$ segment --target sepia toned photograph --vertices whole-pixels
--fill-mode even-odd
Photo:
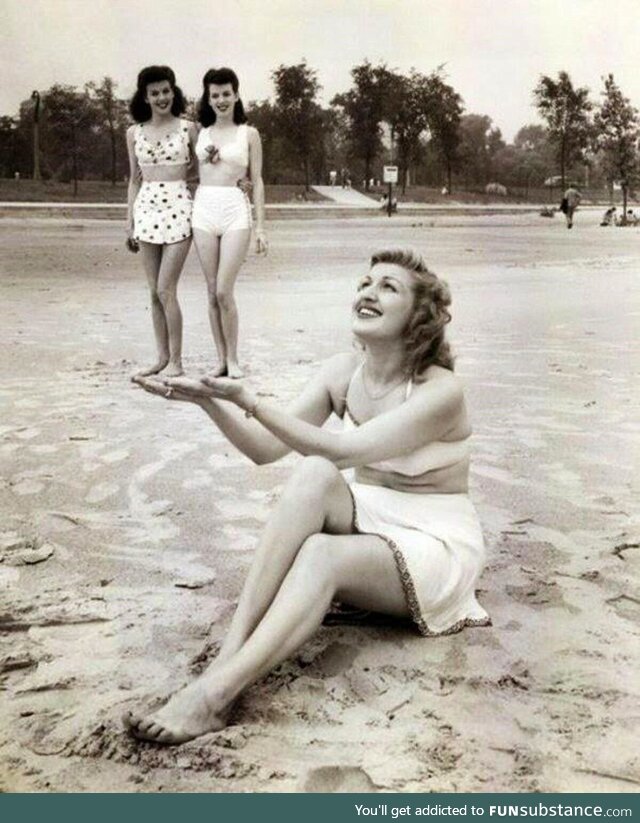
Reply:
[[[637,3],[588,0],[219,0],[0,0],[0,191],[0,790],[5,793],[626,793],[638,791],[640,581],[640,87]]]

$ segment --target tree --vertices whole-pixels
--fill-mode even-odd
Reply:
[[[409,77],[390,72],[386,82],[385,97],[385,118],[391,129],[392,138],[396,141],[398,162],[403,194],[406,190],[408,171],[411,162],[416,159],[421,147],[420,136],[429,129],[431,111],[434,105],[434,93],[431,76],[426,76],[412,69]]]
[[[432,77],[433,93],[432,106],[429,117],[429,125],[431,136],[431,141],[444,162],[447,178],[447,188],[450,194],[452,190],[452,172],[458,161],[458,150],[461,138],[460,131],[460,123],[464,108],[461,96],[449,85],[445,81],[438,70]]]
[[[613,74],[609,74],[604,80],[603,101],[600,105],[594,119],[595,133],[595,148],[602,153],[612,183],[616,178],[621,186],[623,197],[623,226],[627,221],[627,203],[629,188],[637,177],[639,164],[638,149],[640,138],[640,120],[637,110],[624,95],[614,79]]]
[[[459,155],[461,167],[466,179],[467,187],[474,184],[483,186],[489,182],[493,176],[495,156],[499,150],[504,148],[500,130],[494,126],[490,117],[486,115],[468,114],[462,117],[460,123],[460,134]]]
[[[588,146],[591,135],[591,126],[589,116],[593,104],[589,101],[589,91],[586,87],[574,88],[567,71],[560,71],[557,80],[543,74],[533,93],[535,104],[540,114],[547,124],[549,138],[555,147],[563,189],[565,188],[567,171],[576,163],[584,159],[584,151]]]
[[[88,83],[86,87],[88,94],[93,96],[97,104],[96,108],[101,126],[106,129],[109,138],[110,148],[110,177],[114,187],[118,177],[118,145],[124,145],[126,125],[126,104],[117,98],[115,92],[117,85],[110,77],[105,76],[99,86],[93,82]]]
[[[306,191],[310,190],[310,172],[312,156],[322,150],[322,115],[320,107],[316,101],[317,94],[321,88],[317,80],[317,73],[303,62],[289,66],[281,65],[272,72],[276,95],[275,108],[276,118],[285,142],[293,156],[297,158],[303,170]]]
[[[59,167],[64,171],[70,157],[70,170],[74,185],[74,195],[76,195],[82,162],[89,156],[93,148],[92,130],[97,124],[97,114],[87,91],[79,92],[72,86],[55,84],[46,92],[45,105],[47,128],[47,141],[49,145],[49,157],[57,155]]]
[[[388,102],[387,91],[391,74],[383,63],[375,67],[368,61],[351,69],[353,87],[345,93],[337,95],[331,100],[331,105],[337,107],[343,111],[348,121],[348,137],[352,156],[360,158],[363,162],[365,186],[368,189],[374,163],[382,148],[382,131],[381,124],[385,117],[385,107]]]

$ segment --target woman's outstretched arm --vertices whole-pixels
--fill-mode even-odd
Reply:
[[[160,378],[136,378],[136,383],[149,392],[175,400],[188,401],[200,406],[230,442],[255,463],[264,464],[276,461],[291,451],[293,447],[257,420],[247,418],[244,409],[236,405],[216,399],[214,390],[202,381],[185,378],[176,378],[164,381]],[[289,419],[302,421],[313,429],[318,430],[336,408],[338,398],[346,393],[346,387],[353,368],[354,358],[350,355],[336,355],[325,363],[317,374],[290,405],[285,413]],[[232,381],[235,386],[239,386],[238,381]]]
[[[205,383],[215,389],[220,397],[226,398],[255,417],[265,427],[290,448],[304,455],[319,455],[331,461],[340,469],[360,466],[410,453],[417,448],[442,437],[459,421],[464,408],[464,403],[461,383],[450,372],[444,372],[422,384],[416,386],[409,399],[401,405],[370,420],[353,430],[341,432],[325,431],[312,422],[297,417],[258,397],[247,389],[228,380],[206,378]]]

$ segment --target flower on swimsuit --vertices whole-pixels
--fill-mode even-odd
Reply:
[[[220,157],[218,148],[212,144],[206,147],[207,157],[205,161],[211,163],[216,163],[220,161]]]

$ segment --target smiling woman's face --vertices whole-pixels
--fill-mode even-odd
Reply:
[[[414,280],[412,274],[400,266],[388,263],[377,263],[359,281],[353,307],[352,318],[352,329],[355,335],[362,339],[390,339],[402,336],[413,313],[414,301]]]
[[[238,94],[233,91],[233,87],[231,83],[226,83],[221,85],[215,84],[209,84],[209,104],[216,114],[221,116],[232,115],[235,103],[238,99]]]
[[[147,103],[154,109],[161,113],[170,111],[174,98],[174,92],[168,80],[164,80],[147,84],[145,98]]]

